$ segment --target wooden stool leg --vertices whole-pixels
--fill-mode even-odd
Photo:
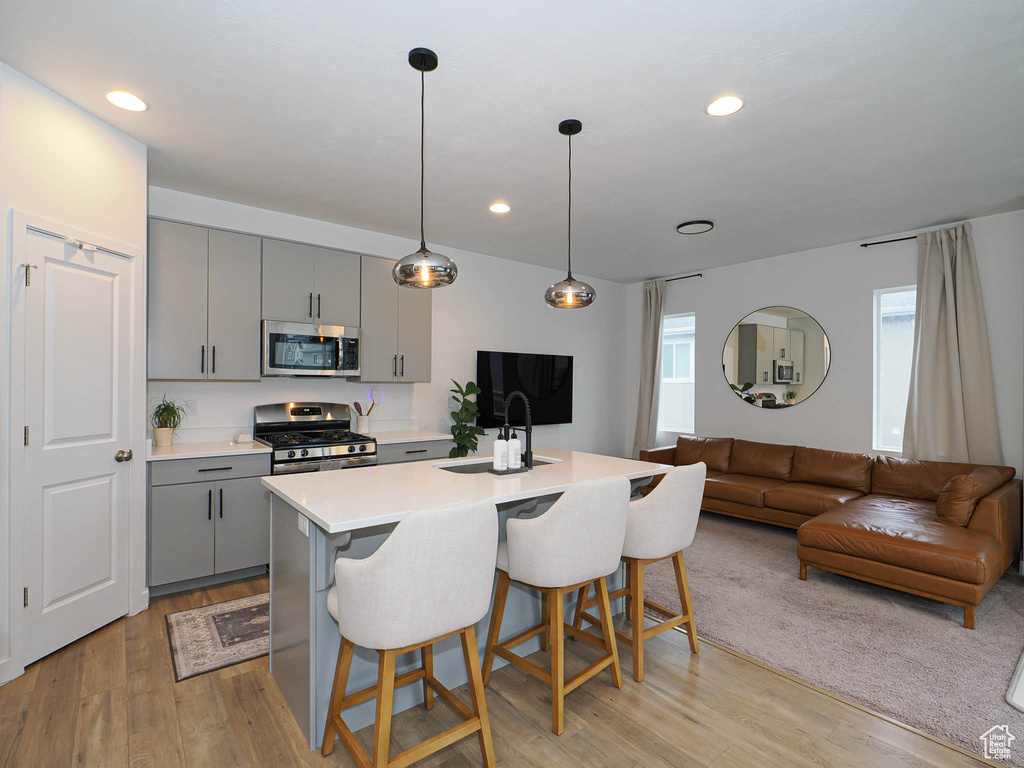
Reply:
[[[434,704],[434,691],[428,683],[428,678],[432,678],[434,674],[433,667],[433,643],[424,646],[421,650],[423,670],[425,675],[423,680],[424,702],[425,708],[428,710],[432,709]]]
[[[623,682],[617,648],[617,642],[612,619],[609,595],[605,578],[600,578],[595,581],[599,600],[601,624],[605,642],[605,646],[612,658],[612,672],[613,682],[616,688],[622,688]]]
[[[626,585],[630,587],[630,591],[625,595],[625,616],[631,618],[632,616],[632,603],[633,599],[631,594],[632,590],[634,563],[633,559],[624,559],[626,568],[625,581]]]
[[[552,728],[555,735],[560,735],[564,729],[564,632],[563,628],[564,616],[562,592],[558,589],[551,589],[549,601],[549,621],[551,662],[550,666],[552,701]]]
[[[495,651],[498,641],[502,619],[510,583],[507,572],[499,570],[498,579],[489,628],[482,669],[483,683],[486,687],[489,683],[495,656]]]
[[[495,764],[494,751],[481,672],[476,640],[475,627],[471,626],[465,629],[461,635],[462,645],[466,663],[473,709],[480,721],[479,740],[486,768],[494,768]]]
[[[541,597],[541,602],[542,606],[541,613],[541,622],[545,627],[541,636],[541,650],[545,651],[549,649],[550,639],[550,630],[549,613],[550,609],[548,592],[542,590]]]
[[[673,561],[678,588],[683,611],[687,614],[688,618],[684,624],[686,628],[690,647],[693,653],[699,653],[699,645],[695,623],[695,618],[684,561],[683,552],[679,551],[673,556]]]
[[[344,697],[354,649],[353,644],[342,636],[328,711],[328,715],[322,742],[321,751],[323,756],[329,756],[333,751],[337,730],[333,721],[334,715],[340,715],[342,701]]]
[[[644,569],[641,562],[632,562],[629,570],[630,578],[629,591],[632,598],[630,619],[632,636],[633,670],[634,681],[642,682],[644,678]]]
[[[583,616],[586,606],[586,599],[588,595],[589,585],[580,588],[578,592],[573,622],[573,627],[578,630],[582,630]],[[574,641],[576,637],[570,636]]]
[[[378,676],[375,729],[374,733],[373,762],[374,768],[386,768],[389,760],[389,752],[395,678],[396,654],[394,650],[379,651],[380,657],[378,672]]]

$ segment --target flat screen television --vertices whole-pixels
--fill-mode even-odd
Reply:
[[[533,425],[572,423],[573,394],[573,356],[562,355],[485,351],[477,351],[477,382],[482,391],[476,398],[481,411],[476,424],[484,428],[501,427],[505,422],[504,400],[514,390],[522,391],[530,401]],[[510,424],[520,426],[525,425],[525,410],[521,399],[517,398],[510,405],[508,419]]]

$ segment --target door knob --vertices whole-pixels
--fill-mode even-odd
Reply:
[[[116,462],[122,463],[131,461],[133,457],[133,451],[129,449],[130,450],[119,450],[116,452],[114,457]]]

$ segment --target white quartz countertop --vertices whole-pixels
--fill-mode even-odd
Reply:
[[[445,440],[452,440],[451,434],[417,430],[404,430],[402,431],[370,432],[369,436],[375,438],[378,444],[383,445],[400,443]]]
[[[239,443],[232,441],[178,443],[168,447],[151,447],[146,461],[161,461],[166,460],[232,456],[255,454],[270,454],[270,447],[257,442],[245,443]]]
[[[363,467],[328,472],[291,474],[262,477],[263,485],[296,508],[326,532],[336,533],[396,522],[413,511],[481,500],[503,503],[524,500],[563,492],[573,483],[622,476],[633,480],[665,473],[672,467],[666,465],[559,449],[535,450],[533,458],[555,460],[524,473],[500,476],[486,472],[478,474],[457,474],[443,470],[439,466],[477,463],[481,458],[415,462]]]

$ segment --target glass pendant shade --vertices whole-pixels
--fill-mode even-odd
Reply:
[[[421,288],[431,288],[442,287],[452,284],[458,275],[457,265],[445,255],[429,251],[424,247],[418,251],[403,258],[396,263],[393,272],[393,277],[396,283],[404,287]]]
[[[573,309],[586,307],[593,303],[596,297],[596,292],[594,288],[585,282],[574,279],[570,273],[565,280],[557,282],[548,288],[545,295],[545,302],[552,307],[560,309]]]

